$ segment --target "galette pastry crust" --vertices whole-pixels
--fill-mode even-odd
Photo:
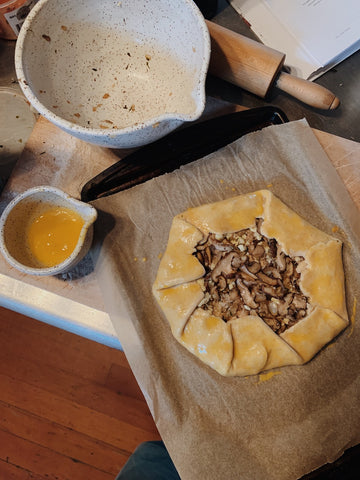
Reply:
[[[326,344],[342,331],[348,323],[345,299],[344,277],[341,242],[312,226],[283,203],[268,190],[261,190],[190,209],[178,215],[173,219],[166,251],[161,261],[153,287],[153,292],[169,323],[173,335],[180,343],[203,362],[225,376],[240,376],[256,374],[269,369],[290,365],[299,365],[308,361]],[[261,234],[268,239],[275,239],[282,254],[300,260],[298,266],[298,281],[302,299],[307,298],[307,311],[303,310],[299,320],[284,330],[277,333],[253,310],[249,306],[226,321],[218,315],[202,306],[206,303],[204,287],[205,268],[195,254],[197,246],[205,241],[209,234],[219,237],[250,229],[255,232],[260,218]],[[241,293],[241,285],[234,282],[233,289],[238,285]]]

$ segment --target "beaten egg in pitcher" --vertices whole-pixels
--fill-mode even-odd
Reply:
[[[0,217],[0,252],[11,266],[24,273],[45,276],[67,272],[83,259],[91,247],[93,238],[93,224],[97,218],[97,212],[94,207],[73,197],[56,187],[52,186],[39,186],[30,188],[14,197],[3,211]]]
[[[66,207],[55,207],[49,204],[49,208],[44,211],[30,223],[27,232],[27,238],[28,246],[33,256],[42,266],[51,267],[59,264],[71,255],[77,244],[84,221],[78,213]]]

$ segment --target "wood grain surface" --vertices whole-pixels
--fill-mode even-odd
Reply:
[[[156,440],[160,438],[145,401],[123,353],[0,307],[0,480],[58,479],[65,480],[109,480],[114,478],[138,444],[147,440]]]

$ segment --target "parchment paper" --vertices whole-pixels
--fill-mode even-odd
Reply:
[[[306,122],[302,120],[268,128],[246,136],[220,151],[171,173],[124,192],[94,202],[102,218],[94,257],[97,277],[102,287],[106,306],[132,369],[145,396],[160,433],[183,480],[217,480],[222,478],[238,480],[288,480],[296,479],[328,462],[333,462],[344,450],[360,442],[360,353],[359,318],[356,305],[360,282],[360,261],[359,250],[360,228],[359,213],[333,167]],[[164,252],[172,217],[187,208],[267,187],[289,206],[315,226],[341,239],[344,243],[343,251],[346,277],[347,302],[351,325],[307,364],[276,369],[271,376],[258,375],[241,378],[226,378],[204,365],[173,338],[166,320],[152,296],[151,289],[158,268],[160,254]]]

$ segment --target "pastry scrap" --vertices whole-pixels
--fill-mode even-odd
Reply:
[[[304,364],[348,325],[345,297],[341,242],[312,226],[284,204],[268,190],[259,191],[187,210],[173,219],[166,251],[161,261],[153,287],[153,292],[170,325],[172,333],[179,342],[206,364],[224,376],[241,376],[255,374],[277,367]]]

